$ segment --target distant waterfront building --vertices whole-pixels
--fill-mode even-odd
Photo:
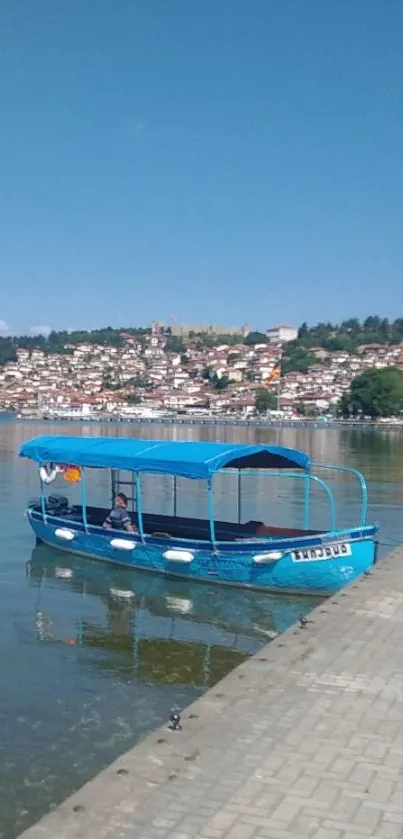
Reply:
[[[266,333],[268,338],[270,342],[275,343],[286,343],[295,340],[298,336],[298,330],[294,327],[286,325],[280,325],[268,329]]]

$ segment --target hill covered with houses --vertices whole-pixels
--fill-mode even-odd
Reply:
[[[310,327],[303,323],[298,330],[288,327],[274,327],[264,332],[245,329],[193,328],[168,328],[156,323],[146,328],[108,328],[86,332],[52,332],[48,335],[7,337],[0,338],[0,408],[34,416],[66,409],[85,410],[90,413],[105,412],[113,416],[128,416],[160,411],[200,412],[248,414],[254,411],[279,407],[286,415],[334,412],[339,402],[357,376],[371,368],[396,367],[403,370],[403,317],[392,322],[372,315],[362,322],[354,318],[337,325],[323,323]],[[263,389],[269,392],[271,400],[261,399]]]

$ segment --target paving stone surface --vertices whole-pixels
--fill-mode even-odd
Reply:
[[[182,713],[183,731],[158,730],[21,836],[27,839],[292,839],[366,839],[403,839],[403,548],[395,550],[369,574],[315,610],[306,628],[293,627],[240,667]]]

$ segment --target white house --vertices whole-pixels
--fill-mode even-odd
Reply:
[[[298,336],[298,330],[294,327],[286,325],[278,325],[267,330],[266,333],[268,338],[271,343],[286,343],[295,340]]]

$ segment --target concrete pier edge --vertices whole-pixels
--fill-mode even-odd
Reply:
[[[42,819],[20,835],[20,839],[220,839],[311,837],[315,839],[361,839],[366,836],[388,839],[403,837],[403,656],[400,651],[403,640],[403,547],[394,550],[367,574],[316,608],[304,629],[296,624],[245,662],[182,712],[182,731],[171,731],[167,725],[152,733]]]

